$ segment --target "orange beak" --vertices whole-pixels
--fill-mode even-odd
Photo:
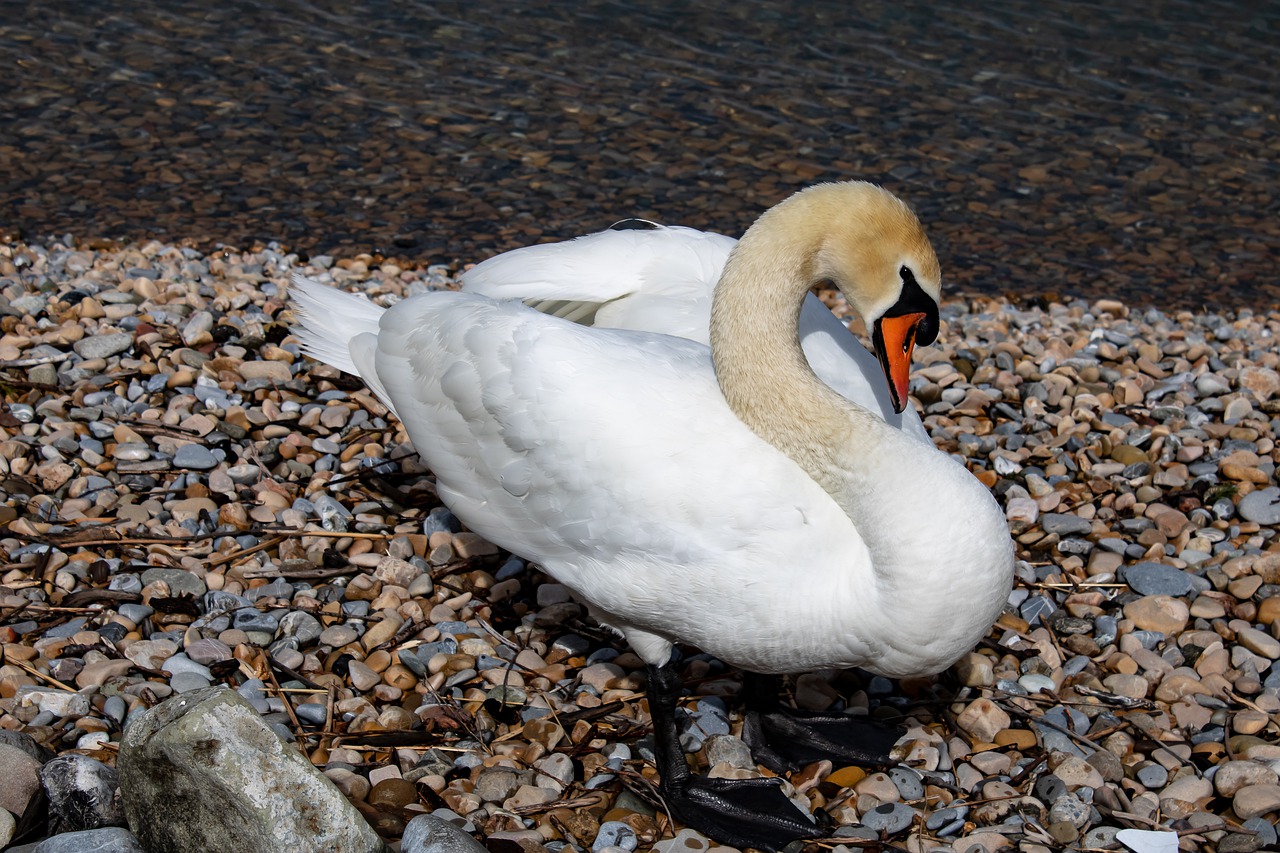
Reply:
[[[874,323],[873,340],[877,355],[887,379],[895,412],[900,413],[905,410],[908,400],[908,385],[912,354],[919,325],[927,316],[918,312],[889,317],[882,317]]]

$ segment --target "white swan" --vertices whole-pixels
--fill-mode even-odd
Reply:
[[[708,345],[713,292],[736,241],[727,236],[679,226],[664,226],[643,220],[622,220],[607,230],[566,241],[518,248],[488,259],[462,274],[462,292],[476,293],[500,300],[517,299],[537,310],[589,326],[638,330],[679,336]],[[930,443],[917,412],[908,406],[899,414],[878,362],[815,295],[806,296],[800,314],[799,335],[806,360],[821,380],[848,399],[880,415],[889,424]],[[922,308],[933,301],[921,291],[914,292]]]
[[[984,486],[946,455],[835,392],[811,371],[797,336],[801,308],[813,284],[832,281],[885,342],[879,347],[905,401],[905,367],[917,328],[930,322],[912,287],[935,299],[940,287],[937,260],[915,216],[891,194],[863,183],[811,187],[766,212],[733,250],[716,285],[707,346],[665,335],[579,326],[511,302],[445,291],[414,296],[387,310],[300,278],[292,293],[305,351],[360,377],[397,413],[436,479],[440,496],[473,531],[538,564],[581,597],[597,619],[618,629],[647,664],[663,797],[676,817],[727,843],[771,849],[820,832],[764,780],[718,780],[690,776],[676,735],[675,704],[680,689],[671,644],[687,642],[751,673],[780,673],[856,665],[894,677],[942,671],[981,638],[1000,610],[1012,578],[1012,550],[1002,512]],[[829,734],[829,720],[821,720],[817,740]]]

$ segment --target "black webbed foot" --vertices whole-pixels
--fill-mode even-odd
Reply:
[[[674,819],[722,843],[775,851],[796,840],[822,837],[826,833],[783,794],[776,779],[723,779],[692,775],[679,744],[676,720],[676,703],[681,690],[681,681],[674,665],[668,663],[662,666],[649,666],[647,689],[655,739],[655,756],[660,778],[659,791]]]
[[[758,762],[778,773],[794,770],[816,761],[827,759],[837,766],[856,765],[880,768],[891,766],[890,751],[898,737],[898,731],[876,722],[847,715],[814,712],[782,707],[777,700],[779,679],[744,672],[743,696],[747,707],[742,735]]]
[[[782,793],[777,779],[728,779],[691,776],[675,785],[662,784],[660,791],[674,819],[720,842],[741,848],[749,847],[775,851],[798,839],[819,838],[828,833],[809,819]]]

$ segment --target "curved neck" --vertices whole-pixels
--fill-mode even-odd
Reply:
[[[815,278],[812,268],[816,246],[793,239],[795,235],[779,229],[763,229],[755,226],[747,232],[732,253],[715,288],[710,327],[710,344],[718,383],[731,409],[754,432],[796,462],[845,509],[850,474],[846,452],[858,431],[882,432],[888,428],[878,418],[844,398],[820,380],[805,359],[798,333],[800,310]]]

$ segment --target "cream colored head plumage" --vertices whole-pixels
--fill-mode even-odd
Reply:
[[[726,266],[722,281],[728,298],[740,297],[743,282],[769,283],[771,291],[754,295],[763,311],[778,312],[783,307],[773,299],[783,300],[790,309],[798,303],[795,289],[805,291],[828,282],[838,288],[869,327],[898,412],[906,405],[910,356],[915,343],[930,344],[937,335],[941,277],[939,263],[919,221],[907,205],[891,193],[868,182],[823,183],[797,193],[763,214],[743,237]],[[744,316],[742,310],[713,311],[713,335],[719,319]],[[785,280],[792,286],[772,289],[773,284]]]

